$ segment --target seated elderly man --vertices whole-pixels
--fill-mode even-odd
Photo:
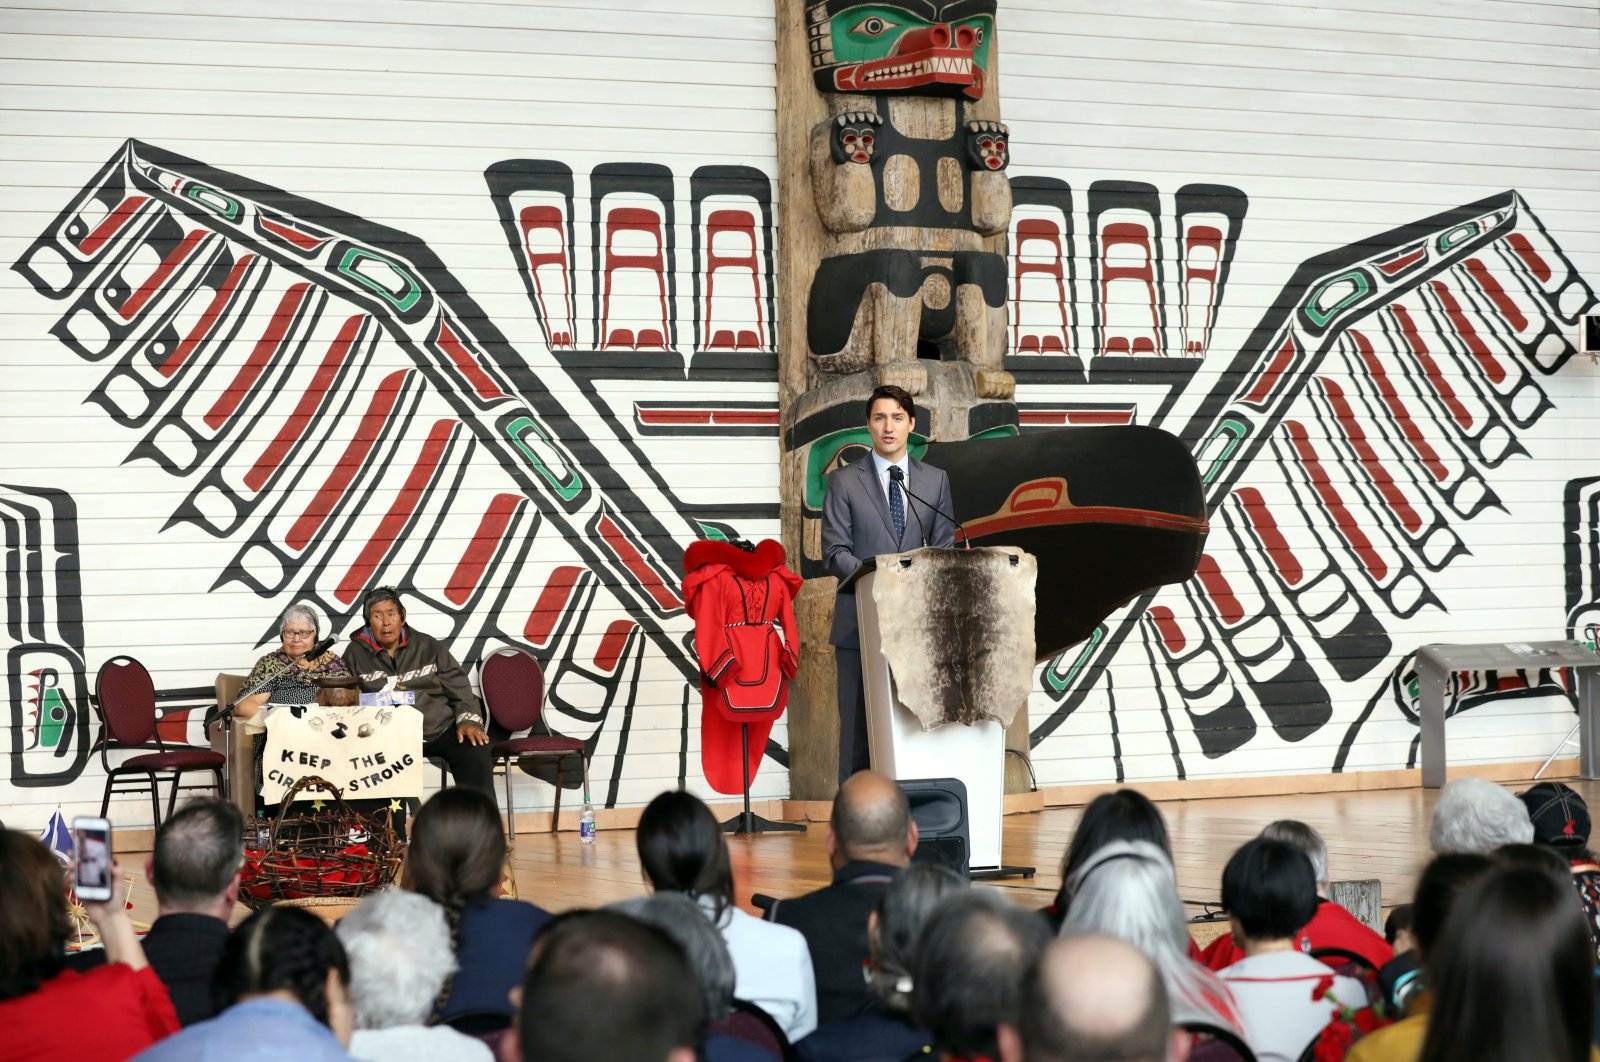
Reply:
[[[1455,852],[1487,853],[1506,844],[1528,844],[1534,841],[1534,829],[1527,809],[1517,797],[1503,787],[1481,778],[1465,777],[1448,782],[1442,789],[1431,820],[1429,832],[1430,842],[1436,854]]]
[[[364,692],[376,692],[388,686],[415,693],[415,706],[423,718],[423,755],[444,760],[457,786],[479,790],[495,801],[492,758],[484,713],[464,671],[442,642],[410,627],[406,621],[406,610],[396,589],[382,586],[367,593],[363,605],[367,625],[354,635],[345,655]]]
[[[1052,943],[1023,981],[1019,1023],[1000,1025],[1000,1062],[1183,1062],[1189,1051],[1188,1036],[1172,1027],[1168,996],[1160,973],[1142,952],[1120,939],[1093,934],[1067,937]]]
[[[456,967],[444,910],[428,898],[404,890],[389,890],[368,895],[335,928],[350,962],[350,994],[357,1026],[348,1049],[355,1058],[378,1062],[404,1062],[409,1059],[448,1062],[492,1062],[492,1053],[484,1043],[446,1026],[427,1026],[441,989]]]

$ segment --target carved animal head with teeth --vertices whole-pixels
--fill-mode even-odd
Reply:
[[[807,14],[814,76],[819,90],[826,92],[858,92],[953,96],[975,100],[982,97],[993,36],[997,0],[894,0],[890,2],[861,2],[857,0],[808,0]]]

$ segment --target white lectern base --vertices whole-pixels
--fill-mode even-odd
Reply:
[[[952,723],[925,732],[914,714],[897,699],[888,662],[882,655],[878,619],[871,592],[873,576],[868,575],[858,582],[857,605],[861,643],[861,655],[872,769],[892,779],[959,778],[966,786],[970,846],[969,861],[972,871],[997,870],[1003,866],[1001,849],[1005,768],[1004,728],[992,719],[969,726]]]

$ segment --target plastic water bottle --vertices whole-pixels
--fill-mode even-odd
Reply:
[[[588,794],[585,792],[580,818],[580,840],[585,845],[594,845],[596,837],[596,822],[593,806]]]

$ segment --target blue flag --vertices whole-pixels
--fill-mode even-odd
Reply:
[[[52,851],[65,868],[71,866],[74,855],[74,844],[71,832],[59,807],[53,814],[39,836],[40,840]]]

